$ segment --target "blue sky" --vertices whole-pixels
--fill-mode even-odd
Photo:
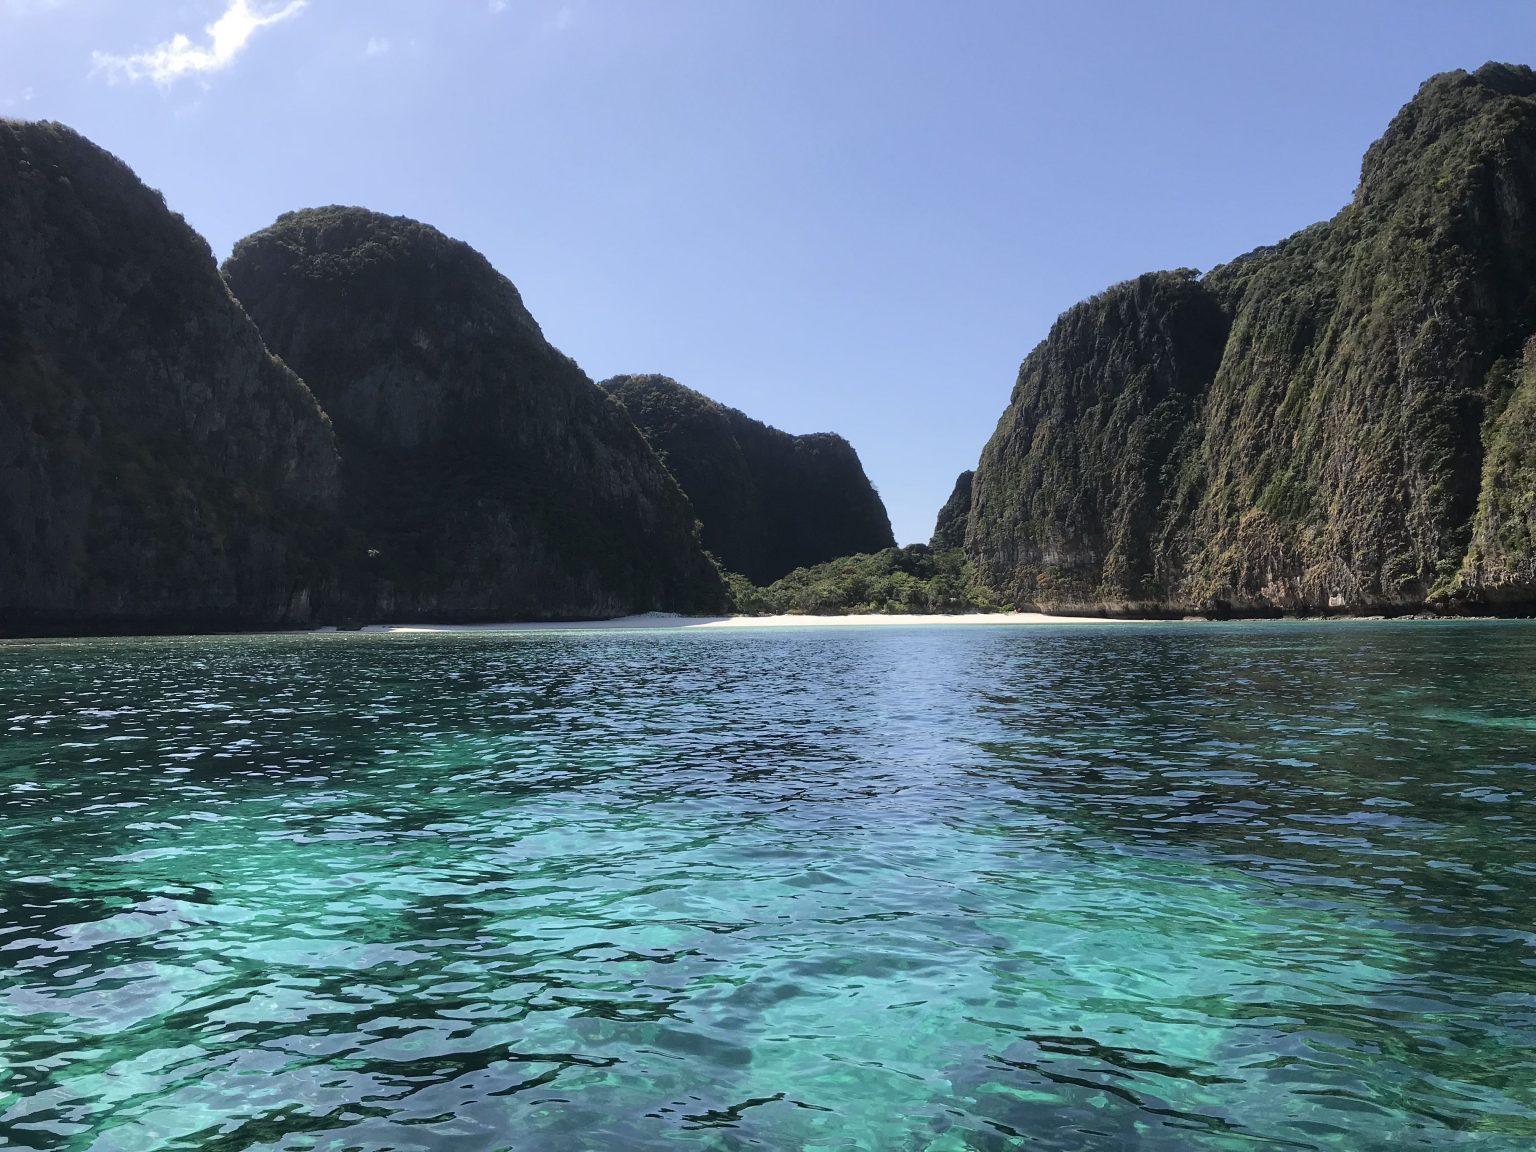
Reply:
[[[1430,73],[1496,59],[1536,63],[1536,0],[1208,0],[1075,3],[855,0],[0,0],[0,115],[61,119],[119,155],[208,238],[217,256],[288,208],[346,202],[418,217],[476,246],[516,283],[548,336],[595,377],[656,370],[792,432],[836,430],[851,438],[888,505],[900,541],[924,540],[957,472],[972,465],[1006,402],[1018,364],[1062,309],[1114,282],[1158,267],[1208,267],[1332,214],[1351,196],[1363,150]]]

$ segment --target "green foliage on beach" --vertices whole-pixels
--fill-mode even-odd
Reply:
[[[970,564],[960,550],[937,550],[920,544],[849,556],[797,569],[763,588],[732,572],[726,576],[735,612],[746,615],[800,614],[823,615],[862,614],[954,614],[1000,610],[995,598],[973,581]]]

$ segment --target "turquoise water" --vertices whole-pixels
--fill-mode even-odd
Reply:
[[[0,644],[0,1146],[44,1149],[1042,1149],[1528,1149],[1536,1144],[1536,626],[1518,623],[1264,625],[218,638]]]

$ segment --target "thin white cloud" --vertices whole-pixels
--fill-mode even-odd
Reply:
[[[93,51],[94,70],[105,75],[109,81],[149,79],[160,85],[168,85],[186,77],[211,73],[225,68],[240,54],[257,30],[290,18],[305,7],[306,0],[290,0],[277,9],[253,10],[250,0],[229,0],[229,5],[221,17],[205,28],[207,44],[196,44],[185,34],[177,34],[170,40],[144,52],[125,56]]]
[[[488,10],[492,15],[496,15],[505,11],[508,6],[508,0],[488,0],[487,6]]]
[[[391,42],[385,38],[373,37],[368,40],[365,49],[365,55],[372,57],[388,53],[391,49]]]

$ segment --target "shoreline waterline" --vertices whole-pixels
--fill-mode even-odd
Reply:
[[[391,634],[616,630],[721,630],[824,627],[849,628],[960,625],[1121,624],[1135,621],[1102,617],[1060,616],[1031,612],[944,614],[864,614],[830,615],[792,614],[761,616],[732,615],[720,616],[690,616],[659,612],[652,612],[602,620],[513,622],[457,624],[381,624],[364,626],[362,632]]]
[[[1536,621],[1536,615],[1407,613],[1401,614],[1312,614],[1245,616],[1091,616],[1014,611],[989,613],[937,614],[808,614],[691,616],[656,611],[613,618],[528,621],[437,623],[424,622],[266,629],[145,627],[138,630],[77,630],[0,632],[0,645],[165,638],[204,639],[274,636],[379,635],[628,631],[746,631],[762,629],[884,629],[924,627],[1091,625],[1233,625],[1250,624],[1297,625],[1513,623]]]
[[[1403,623],[1493,622],[1524,619],[1520,617],[1442,615],[1310,615],[1220,618],[1197,616],[1176,617],[1059,615],[1036,612],[1013,611],[989,613],[937,614],[853,614],[831,615],[804,614],[693,616],[661,612],[651,612],[607,619],[567,621],[518,621],[479,623],[416,623],[367,625],[356,631],[373,634],[508,633],[559,631],[646,631],[653,630],[706,631],[813,628],[860,629],[961,626],[1008,626],[1269,623],[1314,624]]]

